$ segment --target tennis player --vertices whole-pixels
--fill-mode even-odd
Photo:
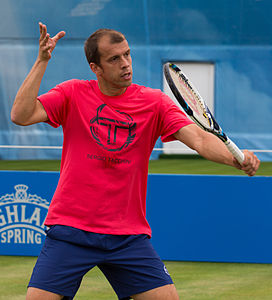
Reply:
[[[252,152],[244,151],[245,159],[242,166],[235,160],[220,140],[211,134],[207,133],[192,123],[168,97],[160,91],[137,85],[132,83],[132,61],[129,45],[123,34],[113,30],[101,29],[92,34],[85,42],[85,51],[89,66],[96,76],[98,80],[71,80],[61,83],[45,94],[38,96],[40,84],[53,51],[58,41],[66,34],[62,31],[50,38],[45,24],[39,23],[40,35],[38,56],[31,70],[17,93],[11,113],[11,118],[14,123],[25,126],[40,122],[45,122],[54,127],[62,126],[64,135],[63,149],[59,182],[51,203],[45,223],[49,228],[46,239],[33,271],[28,287],[27,300],[42,300],[73,299],[84,275],[95,266],[99,267],[110,283],[119,299],[152,300],[175,300],[179,297],[169,273],[150,243],[151,230],[146,219],[146,193],[149,158],[156,141],[160,137],[165,142],[178,139],[207,159],[232,166],[240,169],[250,176],[255,174],[260,162]]]

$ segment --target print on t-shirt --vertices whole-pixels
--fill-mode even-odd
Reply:
[[[102,103],[97,109],[97,113],[95,117],[90,120],[91,125],[90,128],[92,136],[96,142],[98,144],[108,151],[119,151],[127,147],[132,143],[135,138],[136,134],[135,135],[136,124],[133,119],[129,114],[122,112],[118,110],[114,110],[107,105]]]

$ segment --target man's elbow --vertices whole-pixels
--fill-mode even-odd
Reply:
[[[19,125],[20,125],[20,123],[16,114],[13,110],[11,110],[10,117],[11,120],[14,124]]]
[[[25,126],[30,125],[28,123],[23,120],[22,119],[15,111],[11,110],[10,116],[11,120],[14,124],[22,126]]]

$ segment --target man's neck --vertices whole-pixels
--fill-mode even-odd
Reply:
[[[109,87],[105,86],[99,82],[98,81],[98,85],[101,92],[102,93],[107,96],[119,96],[125,93],[125,90],[126,92],[127,87],[117,88],[113,87]]]

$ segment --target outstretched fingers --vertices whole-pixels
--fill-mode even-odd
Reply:
[[[46,37],[47,33],[47,29],[46,25],[45,25],[40,22],[39,23],[40,36],[40,40],[42,40]]]
[[[50,45],[49,40],[50,36],[47,32],[47,28],[46,25],[45,25],[40,22],[39,23],[40,37],[39,41],[40,53],[42,58],[50,58],[47,52],[50,48]]]
[[[60,39],[65,36],[66,32],[65,34],[65,31],[61,31],[55,35],[52,39],[56,42]]]
[[[47,29],[46,25],[40,22],[39,23],[40,36],[39,43],[39,47],[40,45],[39,52],[39,56],[42,60],[46,60],[47,61],[51,58],[51,54],[55,47],[58,40],[62,38],[65,34],[65,32],[63,31],[61,31],[58,33],[52,38],[50,36],[47,31]]]

